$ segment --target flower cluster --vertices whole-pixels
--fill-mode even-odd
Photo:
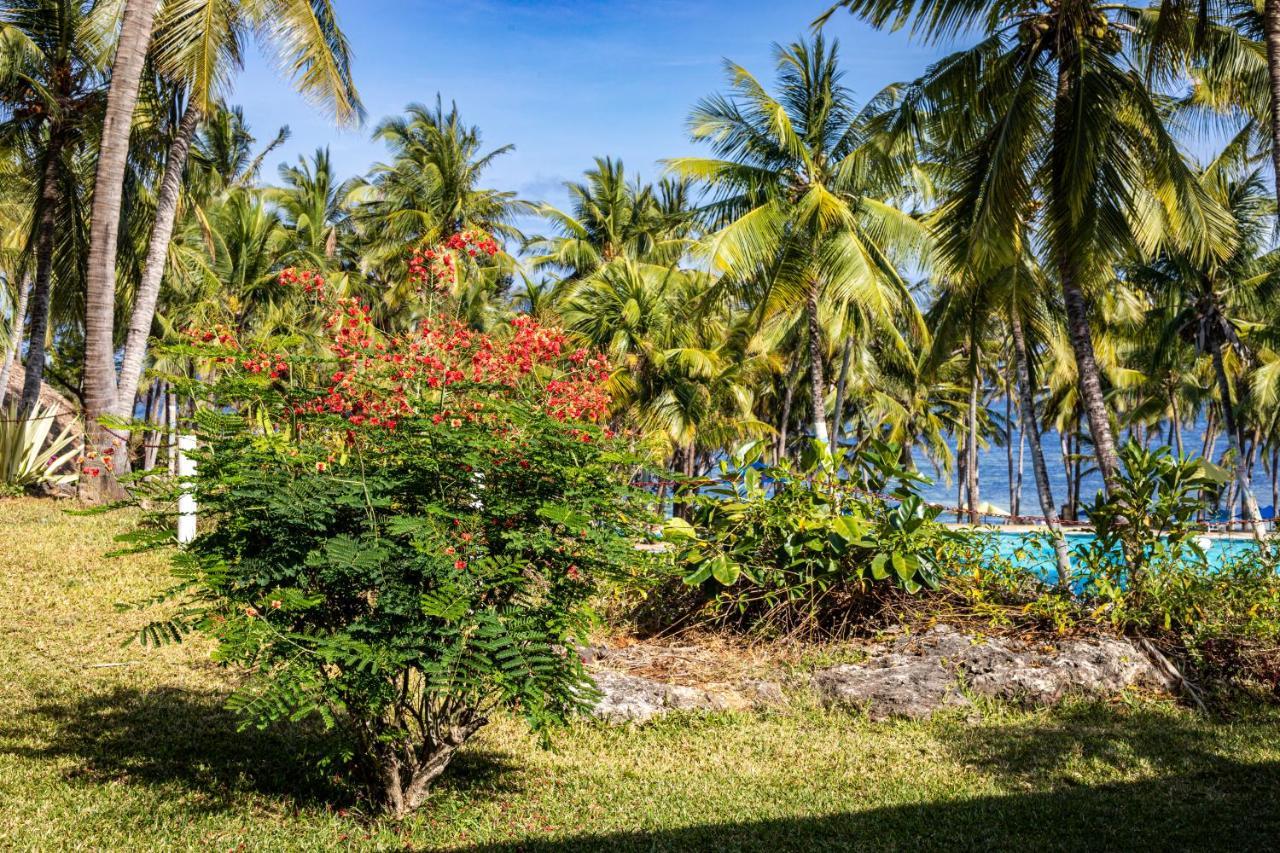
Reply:
[[[290,354],[240,346],[229,329],[188,330],[191,341],[220,349],[212,360],[233,372],[265,376],[273,380],[289,380],[289,412],[295,419],[309,415],[340,416],[352,427],[374,427],[392,430],[406,417],[423,416],[452,428],[486,419],[485,396],[519,399],[561,421],[601,422],[608,413],[610,398],[606,387],[611,370],[605,357],[573,346],[561,329],[544,326],[526,315],[513,319],[508,334],[481,334],[458,321],[441,317],[427,317],[408,332],[390,336],[377,328],[370,310],[361,300],[329,294],[320,275],[291,268],[280,273],[280,286],[302,288],[323,310],[323,330],[330,359],[320,368],[312,359],[304,370]],[[450,239],[442,249],[414,255],[455,270],[454,252],[495,254],[498,245],[489,237],[466,231]]]
[[[318,301],[322,302],[326,299],[325,281],[322,276],[309,270],[300,271],[293,267],[288,267],[281,271],[277,281],[283,286],[299,285],[304,293],[310,295]]]
[[[408,263],[410,280],[419,285],[421,290],[436,293],[448,293],[457,282],[458,270],[458,257],[462,255],[472,259],[482,256],[492,257],[498,253],[498,246],[492,237],[480,232],[465,231],[453,235],[440,247],[420,249],[415,249],[411,255]]]
[[[122,443],[120,439],[115,439],[112,444],[100,452],[92,447],[87,447],[83,453],[76,459],[76,463],[80,468],[83,474],[89,477],[99,477],[104,470],[109,473],[115,470],[114,456]],[[50,460],[50,466],[56,463],[56,458]]]

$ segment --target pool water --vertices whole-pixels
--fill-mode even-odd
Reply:
[[[1048,581],[1054,581],[1057,577],[1056,563],[1051,542],[1047,531],[1033,533],[993,531],[989,534],[994,553],[1006,559],[1013,565],[1027,570]],[[1228,561],[1256,551],[1258,545],[1250,539],[1202,535],[1193,540],[1195,545],[1204,554],[1208,566],[1222,565]],[[1090,546],[1096,537],[1090,532],[1068,532],[1065,537],[1074,562],[1081,551]]]

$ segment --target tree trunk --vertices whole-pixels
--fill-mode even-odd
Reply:
[[[1055,554],[1059,586],[1066,588],[1071,576],[1071,571],[1069,554],[1059,521],[1041,443],[1035,411],[1034,393],[1023,328],[1016,307],[1011,313],[1020,412],[1022,417],[1022,432],[1030,443],[1033,471],[1041,510],[1049,530]]]
[[[822,444],[828,444],[829,440],[826,427],[825,405],[826,395],[823,368],[823,361],[819,312],[819,284],[816,279],[810,281],[806,303],[806,313],[808,325],[808,341],[812,403],[812,420],[813,438]]]
[[[1006,433],[1005,437],[1007,470],[1007,478],[1009,490],[1009,503],[1010,519],[1017,517],[1017,503],[1015,495],[1015,478],[1014,445],[1012,413],[1012,389],[1006,385],[1005,394],[1005,425]]]
[[[1184,454],[1182,428],[1180,414],[1177,405],[1176,396],[1171,392],[1170,396],[1171,428],[1173,435],[1176,453],[1181,458]]]
[[[1202,444],[1201,458],[1207,460],[1212,461],[1212,452],[1216,443],[1217,435],[1217,425],[1214,411],[1210,410],[1206,415],[1206,425],[1204,437]]]
[[[1076,521],[1072,506],[1071,489],[1071,448],[1068,434],[1064,432],[1059,432],[1060,452],[1063,460],[1064,480],[1067,489],[1066,500],[1064,507],[1064,515],[1068,520]]]
[[[966,445],[966,476],[969,520],[971,524],[979,524],[980,518],[978,511],[979,497],[979,479],[977,451],[977,411],[979,379],[977,357],[973,354],[971,361],[970,391],[969,396],[966,430],[967,434]]]
[[[1249,475],[1234,411],[1230,382],[1225,369],[1223,354],[1224,344],[1220,344],[1214,348],[1212,358],[1220,395],[1224,429],[1233,458],[1236,490],[1244,510],[1244,516],[1256,541],[1264,544],[1265,534],[1256,500],[1249,483]],[[1227,508],[1229,519],[1233,511],[1233,502],[1229,502]]]
[[[178,411],[178,405],[176,393],[172,385],[166,381],[166,411],[165,420],[168,435],[167,462],[170,475],[177,476],[178,471],[177,463]]]
[[[847,383],[852,351],[852,338],[846,334],[843,349],[840,370],[836,388],[830,447],[832,455],[838,458],[840,452],[839,443],[843,428],[843,411],[847,387]]]
[[[30,277],[24,274],[21,281],[17,302],[14,310],[12,326],[13,341],[6,353],[3,366],[0,370],[0,407],[2,407],[7,396],[8,383],[14,361],[16,360],[20,351],[26,325],[28,299],[32,288]]]
[[[782,409],[780,415],[776,447],[775,462],[780,462],[786,457],[789,424],[794,394],[793,379],[789,376],[784,379],[784,395]]]
[[[1253,475],[1261,442],[1261,428],[1255,426],[1246,454],[1246,463],[1245,468],[1248,486],[1245,493],[1252,502],[1252,513],[1258,520],[1258,528],[1265,532],[1266,527],[1252,487]]]
[[[163,390],[162,383],[156,381],[147,391],[144,418],[151,427],[144,434],[142,471],[149,472],[154,469],[158,455],[158,446],[160,439],[160,432],[157,426],[159,420],[158,415],[162,405],[163,397]]]
[[[1102,388],[1100,374],[1094,355],[1084,294],[1071,279],[1071,263],[1065,260],[1060,266],[1059,272],[1064,278],[1062,287],[1066,309],[1068,333],[1076,360],[1081,397],[1094,445],[1095,455],[1107,490],[1113,489],[1119,463]]]
[[[1213,448],[1216,443],[1216,427],[1215,412],[1213,408],[1209,406],[1206,416],[1206,423],[1202,446],[1201,458],[1207,461],[1212,461],[1212,452]],[[1202,505],[1204,502],[1204,490],[1201,490]],[[1202,515],[1204,510],[1200,510]]]
[[[1280,445],[1271,450],[1271,487],[1272,507],[1271,522],[1274,531],[1277,517],[1280,512]]]
[[[85,397],[86,447],[102,455],[123,449],[124,438],[105,427],[100,420],[117,406],[118,388],[114,359],[115,269],[124,177],[127,164],[131,124],[159,0],[128,0],[124,9],[108,93],[93,194],[87,274],[83,384]],[[114,473],[103,469],[100,476],[80,475],[79,493],[82,500],[95,503],[124,496]],[[128,454],[115,452],[121,463],[117,468],[123,467]]]
[[[1280,204],[1280,0],[1265,0],[1263,12],[1263,26],[1265,37],[1271,96],[1270,101],[1273,173],[1276,184],[1276,200]]]
[[[59,171],[62,149],[65,142],[61,129],[54,125],[49,132],[48,146],[41,182],[35,253],[36,268],[30,308],[31,316],[23,387],[19,405],[20,413],[29,413],[39,400],[46,359],[46,341],[49,331],[50,308],[52,281],[53,249],[57,226],[57,207],[60,200]]]
[[[1084,470],[1083,453],[1083,435],[1077,422],[1073,439],[1075,451],[1072,462],[1072,497],[1073,517],[1079,518],[1082,492]]]
[[[1019,429],[1019,445],[1017,461],[1016,482],[1014,495],[1016,508],[1010,511],[1015,517],[1021,514],[1021,497],[1024,480],[1025,463],[1025,455],[1027,439],[1024,430]],[[1018,418],[1022,416],[1020,404],[1018,410]]]
[[[1063,295],[1067,330],[1077,367],[1078,386],[1088,422],[1100,471],[1108,492],[1113,488],[1119,462],[1102,387],[1101,377],[1094,352],[1088,315],[1088,304],[1080,283],[1072,254],[1066,246],[1060,246],[1055,253],[1055,261]],[[1070,155],[1064,148],[1074,102],[1071,87],[1070,69],[1074,65],[1070,56],[1059,56],[1054,122],[1054,169],[1055,181],[1071,180],[1070,171],[1057,161]],[[1061,226],[1074,227],[1075,214],[1069,210],[1057,214],[1065,219]],[[1057,196],[1064,196],[1075,188],[1060,187]],[[1065,205],[1066,201],[1056,201],[1056,205]]]
[[[180,195],[182,179],[191,144],[201,118],[201,112],[193,100],[189,100],[168,153],[163,177],[157,199],[155,216],[140,282],[134,301],[121,367],[115,414],[121,417],[132,417],[132,404],[140,378],[164,272]]]

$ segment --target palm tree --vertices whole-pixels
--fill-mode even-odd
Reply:
[[[1077,364],[1078,385],[1100,470],[1109,485],[1117,473],[1117,454],[1089,319],[1090,292],[1110,280],[1113,265],[1134,250],[1148,255],[1166,241],[1186,246],[1199,257],[1208,257],[1231,243],[1230,220],[1208,198],[1183,161],[1149,89],[1124,48],[1133,24],[1128,9],[1097,0],[967,3],[956,0],[929,0],[905,5],[894,0],[841,0],[840,5],[877,26],[909,24],[924,39],[939,40],[961,32],[980,32],[979,42],[936,63],[903,98],[913,115],[902,126],[929,134],[933,146],[955,166],[948,197],[939,213],[941,254],[953,265],[986,274],[1014,263],[1026,212],[1036,210],[1039,236],[1062,295],[1071,349]]]
[[[318,148],[310,161],[301,157],[296,165],[281,164],[279,171],[282,186],[268,188],[264,196],[276,206],[293,245],[283,264],[318,269],[336,269],[350,261],[350,211],[346,203],[353,182],[340,182],[333,169],[327,148]]]
[[[386,119],[374,130],[374,138],[385,143],[391,150],[391,161],[374,165],[369,176],[358,183],[353,190],[356,224],[364,243],[366,264],[386,282],[404,280],[406,246],[440,242],[466,230],[482,231],[500,238],[521,239],[514,223],[518,216],[533,212],[532,206],[516,198],[513,192],[482,187],[483,175],[496,159],[514,149],[510,144],[485,152],[479,128],[464,124],[455,104],[446,112],[439,98],[434,108],[412,103],[403,116]]]
[[[753,418],[754,390],[765,375],[777,370],[776,360],[743,325],[748,318],[719,306],[690,323],[689,306],[699,301],[709,285],[705,273],[671,267],[663,268],[621,257],[580,284],[561,312],[565,327],[591,346],[607,353],[618,367],[610,379],[615,400],[615,423],[637,428],[643,445],[686,475],[694,476],[712,451],[767,433],[769,427]]]
[[[9,320],[3,340],[3,363],[0,367],[0,408],[7,397],[9,376],[20,351],[24,328],[28,314],[27,307],[31,289],[31,283],[26,254],[24,250],[30,230],[30,206],[28,202],[27,181],[23,180],[23,161],[12,152],[10,156],[0,159],[0,278],[3,282],[5,299],[9,310]]]
[[[60,249],[60,236],[74,233],[67,210],[76,193],[69,185],[76,181],[74,159],[87,127],[96,121],[102,102],[100,85],[111,42],[111,4],[82,0],[24,0],[8,3],[0,14],[0,35],[5,48],[0,68],[0,109],[3,113],[3,144],[11,150],[24,151],[31,171],[39,177],[32,183],[33,230],[29,243],[34,253],[34,277],[29,294],[31,323],[20,411],[28,411],[38,401],[44,374],[55,266],[67,271],[71,261]]]
[[[85,345],[83,377],[87,447],[102,455],[113,451],[124,442],[101,424],[99,418],[116,408],[118,387],[114,360],[115,272],[118,234],[122,211],[123,183],[128,160],[130,132],[158,0],[126,0],[120,27],[99,148],[92,206],[85,304]],[[121,491],[112,476],[90,477],[82,474],[78,489],[83,499],[92,502],[117,496]]]
[[[161,73],[187,90],[186,104],[172,138],[158,192],[154,219],[140,281],[134,300],[123,357],[115,414],[125,416],[132,412],[173,231],[188,154],[200,121],[213,110],[219,96],[229,88],[232,74],[242,66],[242,45],[250,34],[262,34],[287,67],[293,68],[297,88],[306,96],[328,109],[340,125],[361,120],[364,111],[351,76],[349,47],[331,8],[304,0],[168,0],[156,23],[154,62]]]
[[[649,262],[666,267],[677,262],[688,248],[693,224],[685,183],[667,180],[655,187],[637,182],[628,182],[622,161],[596,157],[595,167],[586,171],[583,181],[564,184],[571,200],[568,213],[544,204],[537,211],[553,226],[554,236],[533,238],[526,248],[534,254],[529,264],[535,269],[552,269],[562,272],[564,280],[579,280],[591,275],[607,264],[624,257]]]
[[[1178,252],[1166,252],[1148,264],[1131,271],[1129,278],[1151,295],[1156,307],[1155,318],[1164,332],[1157,348],[1157,362],[1162,350],[1188,342],[1211,359],[1223,423],[1245,518],[1260,542],[1264,534],[1258,507],[1250,486],[1248,465],[1244,452],[1243,424],[1239,421],[1248,384],[1232,382],[1232,365],[1243,369],[1255,360],[1245,332],[1265,316],[1264,308],[1274,299],[1280,280],[1280,250],[1267,251],[1276,206],[1262,190],[1261,178],[1255,170],[1242,172],[1218,159],[1200,173],[1202,182],[1232,216],[1239,238],[1227,257],[1205,259]]]
[[[888,93],[857,111],[837,63],[838,48],[819,37],[812,42],[776,48],[778,95],[771,95],[744,67],[727,64],[732,93],[702,100],[689,119],[692,137],[710,144],[716,157],[669,160],[670,169],[682,177],[706,183],[715,196],[704,212],[717,232],[707,239],[711,263],[763,319],[781,312],[800,315],[806,324],[812,435],[827,444],[826,386],[820,305],[824,300],[833,305],[858,304],[878,326],[891,327],[903,310],[918,334],[924,334],[910,294],[894,265],[894,249],[915,249],[925,241],[921,223],[884,200],[901,194],[909,146],[887,150],[873,131],[874,119],[891,101]]]

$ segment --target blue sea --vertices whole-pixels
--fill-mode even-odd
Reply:
[[[979,448],[979,498],[1007,511],[1012,510],[1009,472],[1005,446],[993,444]],[[1067,478],[1058,433],[1051,430],[1042,435],[1041,441],[1056,507],[1060,510],[1067,499]],[[923,497],[930,502],[950,507],[957,506],[956,476],[954,467],[949,482],[946,475],[938,472],[920,449],[914,458],[921,472],[935,481],[921,489]],[[1019,514],[1023,516],[1041,516],[1041,512],[1028,443],[1024,455]],[[1080,500],[1082,505],[1090,503],[1102,486],[1092,455],[1092,446],[1086,444],[1081,452],[1088,457],[1083,467],[1088,471],[1082,480]],[[1206,427],[1204,420],[1183,427],[1183,447],[1186,455],[1201,456]],[[1271,502],[1271,482],[1259,460],[1253,470],[1254,493],[1267,518]],[[1226,439],[1219,434],[1209,457],[1217,462],[1226,447]],[[1148,443],[1149,448],[1172,443],[1163,429],[1158,436],[1153,435]],[[1015,430],[1012,439],[1016,480],[1019,431]],[[991,412],[1002,420],[1004,415],[1003,399],[998,399]],[[1129,437],[1127,433],[1117,438],[1122,442]]]

